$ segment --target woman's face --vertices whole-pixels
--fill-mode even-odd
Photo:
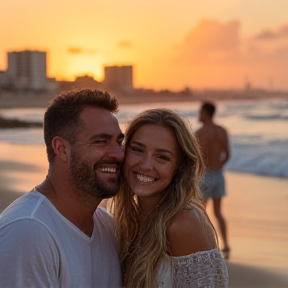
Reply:
[[[180,149],[173,131],[163,126],[154,124],[145,124],[139,128],[134,134],[125,152],[125,161],[124,168],[125,176],[131,189],[140,199],[144,197],[154,199],[153,202],[158,201],[161,197],[161,192],[167,188],[170,183],[179,164],[180,160]]]

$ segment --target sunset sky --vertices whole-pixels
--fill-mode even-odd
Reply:
[[[25,49],[47,51],[47,72],[49,77],[54,77],[58,80],[74,80],[76,76],[87,74],[93,76],[97,80],[103,80],[103,65],[134,65],[134,87],[177,90],[186,87],[197,88],[243,88],[248,81],[254,88],[281,89],[288,90],[288,0],[101,0],[0,0],[0,70],[7,70],[7,52],[25,50]]]

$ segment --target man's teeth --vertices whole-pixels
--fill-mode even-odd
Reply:
[[[153,178],[146,176],[137,174],[136,176],[139,181],[144,182],[151,182],[155,181],[155,178]]]
[[[116,172],[116,168],[106,167],[104,168],[100,168],[98,169],[102,172],[115,173]]]

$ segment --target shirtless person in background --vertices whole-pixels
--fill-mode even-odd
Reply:
[[[201,188],[200,186],[206,205],[209,198],[213,200],[214,213],[219,224],[221,235],[223,242],[223,247],[222,251],[225,259],[228,259],[230,250],[227,239],[227,232],[226,223],[221,211],[221,198],[226,195],[225,188],[225,183],[222,168],[228,160],[230,156],[230,151],[227,131],[222,127],[213,123],[213,117],[216,109],[214,104],[210,102],[203,102],[201,108],[199,115],[199,121],[203,123],[203,125],[196,133],[201,149],[206,167],[206,171]]]

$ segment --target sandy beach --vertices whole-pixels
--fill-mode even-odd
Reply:
[[[230,258],[227,262],[230,278],[230,288],[284,288],[288,287],[288,218],[287,214],[288,200],[288,179],[275,178],[230,172],[225,172],[227,183],[227,196],[223,201],[223,210],[227,220],[229,238],[232,251]],[[0,212],[4,209],[15,199],[31,189],[45,178],[47,168],[45,150],[42,145],[37,146],[11,145],[1,143],[0,148]],[[208,211],[216,227],[210,205],[208,205]],[[27,160],[27,155],[31,155],[30,160]]]
[[[230,278],[230,288],[283,288],[288,287],[288,219],[287,213],[288,201],[288,179],[268,177],[230,172],[225,172],[228,196],[223,200],[223,211],[227,221],[229,242],[231,246],[231,253],[230,258],[227,262]],[[217,228],[212,211],[211,202],[208,208],[210,217]]]

